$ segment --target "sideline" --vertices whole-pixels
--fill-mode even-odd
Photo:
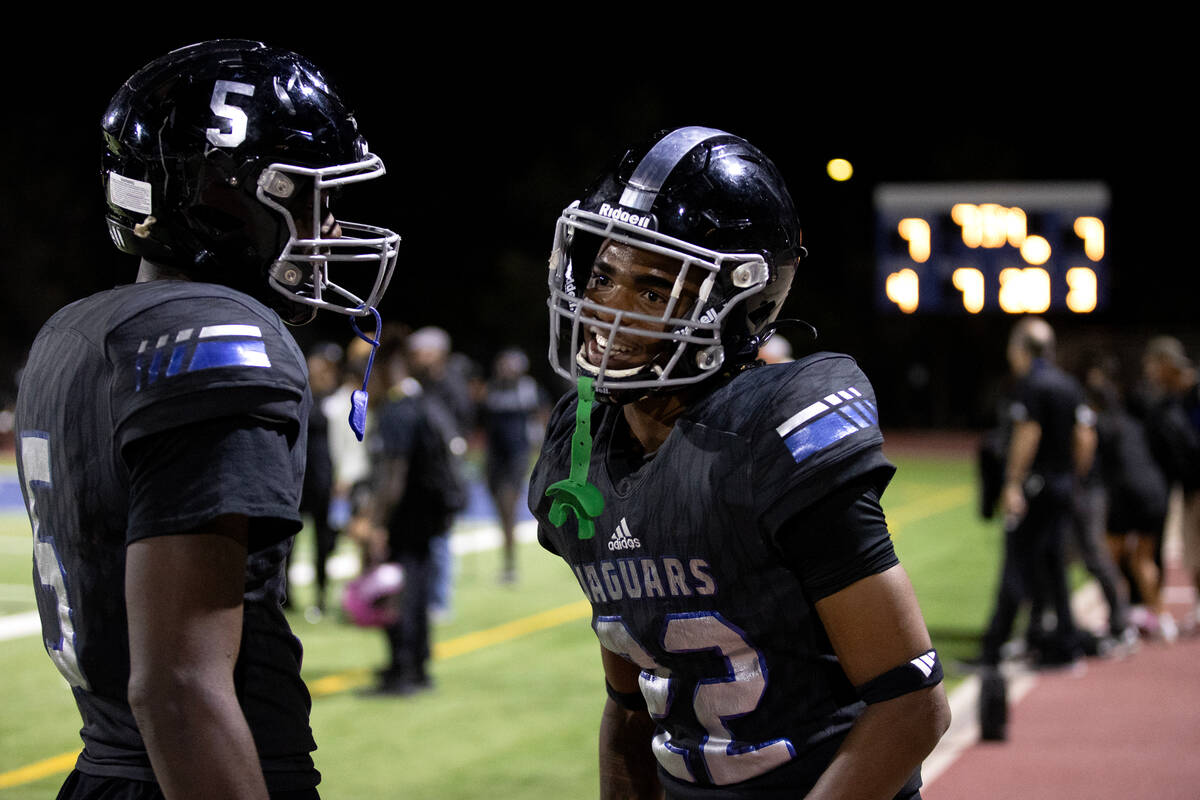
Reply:
[[[974,491],[973,484],[966,483],[926,494],[903,504],[885,509],[888,526],[893,538],[898,538],[904,528],[932,516],[970,502]],[[500,548],[502,532],[494,522],[481,523],[466,521],[457,525],[451,539],[451,550],[456,555]],[[39,634],[41,629],[38,612],[34,610],[0,617],[0,641]],[[344,552],[333,554],[328,563],[328,575],[335,580],[351,579],[357,575],[360,564],[357,554]],[[291,564],[288,576],[289,583],[298,586],[309,585],[315,578],[315,572],[311,562],[304,561]],[[536,521],[526,520],[516,524],[516,538],[518,542],[536,541]]]
[[[432,656],[434,660],[444,660],[508,641],[591,615],[591,609],[588,600],[580,601],[435,644]],[[962,484],[917,499],[885,511],[893,538],[898,537],[903,528],[967,502],[973,490],[970,484]],[[70,771],[79,753],[69,752],[0,774],[0,790],[32,782]],[[317,679],[308,684],[312,698],[328,696],[367,685],[371,679],[370,670],[358,669]],[[499,546],[500,529],[493,524],[456,532],[452,537],[452,550],[457,554],[493,549]],[[16,616],[24,619],[0,618],[0,639],[37,634],[40,629],[36,611]],[[347,558],[340,564],[335,556],[330,565],[330,577],[351,577],[341,572],[354,569],[358,559]],[[301,584],[312,580],[311,567],[306,564],[293,566],[288,579]],[[526,521],[517,525],[517,540],[526,541],[536,538],[536,522]],[[938,774],[978,737],[977,725],[973,739],[953,752]],[[969,690],[969,679],[952,694],[952,713],[956,710],[953,698]],[[971,714],[965,710],[953,714],[956,719],[968,718]],[[6,629],[4,622],[18,623]]]
[[[501,545],[502,536],[499,527],[492,523],[483,524],[467,521],[457,524],[451,539],[451,550],[456,555],[498,549]],[[21,637],[39,635],[41,631],[40,618],[36,610],[0,616],[0,642]],[[357,553],[347,551],[335,553],[328,561],[328,576],[335,580],[347,580],[357,576],[361,563]],[[292,564],[288,573],[289,585],[306,586],[315,581],[315,569],[309,561],[299,561]],[[536,541],[536,523],[530,519],[516,524],[516,538],[518,542]],[[22,588],[32,594],[31,588],[26,586]]]
[[[922,767],[923,782],[927,788],[967,750],[979,742],[978,701],[980,681],[978,675],[969,675],[949,697],[952,716],[951,726]],[[1090,579],[1072,594],[1071,603],[1073,617],[1079,627],[1096,631],[1107,623],[1108,608],[1096,579]],[[1177,489],[1171,495],[1167,518],[1165,523],[1162,555],[1165,564],[1178,564],[1182,561],[1181,496]],[[1009,705],[1010,712],[1037,683],[1037,675],[1027,666],[1017,663],[1005,663],[1000,666],[1008,681]],[[1073,669],[1078,676],[1086,675],[1087,658]],[[1188,592],[1187,603],[1194,602],[1193,596]],[[1172,587],[1165,587],[1169,593]]]
[[[443,661],[507,642],[569,622],[591,616],[591,605],[586,599],[572,603],[434,644],[432,657],[434,661]],[[64,774],[74,768],[79,752],[71,751],[0,774],[0,790],[32,782],[58,774]],[[371,670],[357,669],[320,678],[309,683],[310,694],[315,699],[351,690],[366,685],[371,679]]]

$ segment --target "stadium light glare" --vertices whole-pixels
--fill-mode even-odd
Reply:
[[[827,164],[827,173],[832,180],[842,182],[850,179],[853,174],[853,166],[848,160],[841,158],[837,158],[830,160]]]

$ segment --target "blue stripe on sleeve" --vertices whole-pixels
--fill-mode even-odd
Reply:
[[[238,366],[269,368],[271,364],[263,340],[213,340],[199,342],[196,346],[192,359],[188,367],[189,372],[217,367]]]
[[[784,441],[795,461],[799,463],[818,452],[861,429],[850,421],[838,414],[830,413],[802,427],[787,437]]]

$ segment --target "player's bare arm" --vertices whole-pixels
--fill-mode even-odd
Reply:
[[[377,563],[387,560],[388,542],[387,525],[391,514],[403,499],[408,476],[408,460],[400,457],[388,457],[377,460],[372,491],[364,509],[350,524],[350,535],[367,546],[371,559]]]
[[[656,726],[646,709],[625,708],[610,695],[606,700],[600,724],[599,747],[600,796],[602,800],[656,800],[663,797],[663,791],[657,776],[656,762],[651,751],[651,742]],[[612,691],[621,696],[636,698],[641,696],[638,680],[640,668],[601,646],[601,655],[606,680]]]
[[[1076,474],[1081,477],[1085,476],[1091,468],[1093,464],[1098,443],[1097,434],[1094,425],[1078,421],[1073,430],[1072,453]]]
[[[243,516],[226,515],[191,533],[147,538],[132,543],[127,549],[125,594],[128,612],[131,666],[129,689],[130,703],[159,782],[167,798],[267,798],[267,792],[255,745],[234,689],[233,672],[241,641],[248,520]]]
[[[1041,425],[1034,420],[1023,420],[1014,424],[1009,450],[1003,499],[1006,513],[1018,517],[1023,516],[1026,509],[1023,485],[1030,472],[1041,438]]]
[[[808,798],[812,800],[886,800],[893,797],[933,748],[949,725],[950,713],[943,686],[939,684],[867,706]],[[932,649],[930,639],[909,579],[900,564],[857,582],[817,602],[816,608],[845,673],[853,686],[859,686]]]

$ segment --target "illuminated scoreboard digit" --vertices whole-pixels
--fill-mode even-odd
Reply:
[[[1014,314],[1065,311],[1086,314],[1104,307],[1107,287],[1105,250],[1110,193],[1102,183],[961,183],[957,184],[883,184],[875,190],[877,306],[898,312],[976,313],[997,311]]]

